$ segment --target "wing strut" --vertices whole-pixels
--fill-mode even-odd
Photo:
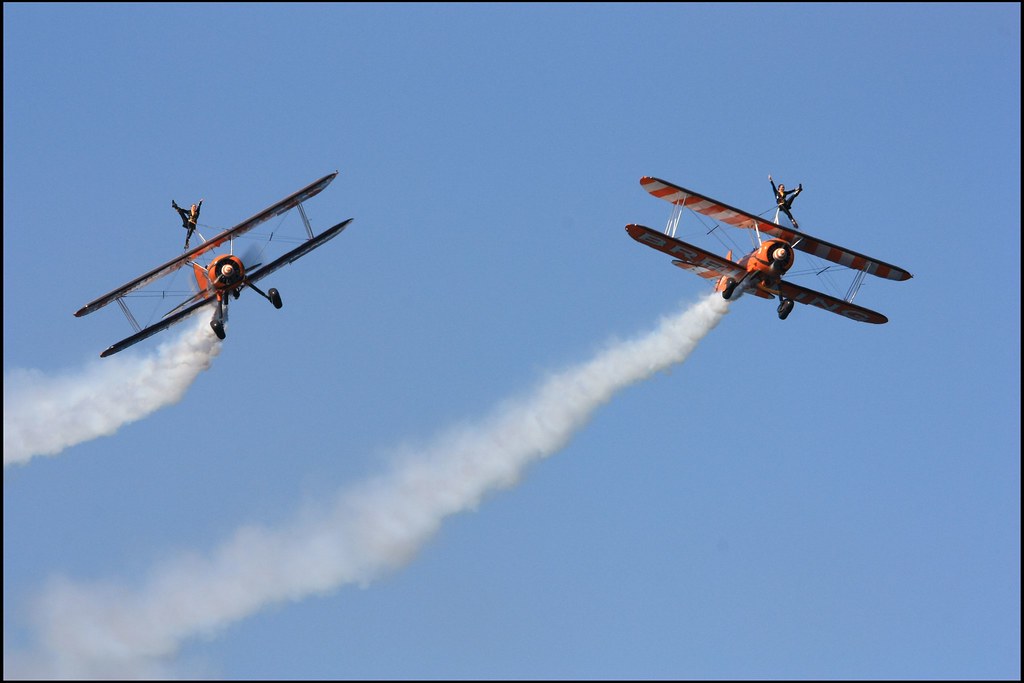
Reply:
[[[674,238],[676,237],[678,225],[680,221],[683,212],[683,208],[681,204],[674,204],[672,211],[668,220],[664,234]]]
[[[863,270],[858,270],[850,286],[844,299],[847,303],[852,303],[863,283],[867,272]]]
[[[309,239],[314,239],[314,234],[310,222],[307,216],[301,202],[297,206],[305,227]]]
[[[140,332],[142,328],[124,302],[122,297],[118,297],[116,301],[135,332]]]

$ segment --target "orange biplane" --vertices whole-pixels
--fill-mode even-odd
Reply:
[[[283,303],[278,290],[271,288],[266,293],[256,286],[255,282],[306,254],[339,234],[351,222],[350,218],[315,236],[301,203],[321,192],[338,175],[336,171],[297,191],[232,228],[224,231],[211,239],[87,304],[74,314],[79,318],[116,301],[135,330],[135,334],[114,344],[101,353],[101,357],[107,357],[141,341],[183,320],[198,309],[209,304],[216,306],[210,325],[219,339],[224,339],[230,298],[238,298],[244,288],[248,287],[280,309]],[[300,245],[268,264],[244,263],[242,258],[234,254],[234,240],[261,224],[296,207],[300,210],[307,236]],[[142,329],[124,301],[124,297],[176,271],[190,264],[199,290],[166,314],[161,321]],[[229,253],[217,255],[204,266],[197,259],[228,243]]]
[[[778,317],[785,320],[796,302],[817,307],[857,321],[880,324],[889,320],[883,315],[852,303],[866,274],[899,281],[910,279],[912,274],[903,269],[829,243],[796,230],[764,219],[692,191],[653,177],[642,177],[639,183],[652,195],[672,203],[676,207],[664,233],[633,223],[625,229],[635,240],[673,256],[673,264],[707,279],[717,279],[716,288],[727,301],[746,291],[767,299],[779,298]],[[752,230],[758,242],[754,251],[736,261],[732,261],[732,250],[724,258],[675,238],[675,232],[683,209],[689,209],[724,224]],[[834,297],[781,279],[794,264],[796,249],[856,272],[844,298]],[[770,235],[771,239],[762,239],[762,234]],[[817,271],[820,275],[832,266]]]

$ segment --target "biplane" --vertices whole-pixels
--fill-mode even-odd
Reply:
[[[325,189],[337,175],[337,170],[297,191],[246,220],[87,304],[73,315],[81,317],[116,302],[135,330],[134,334],[112,345],[100,354],[102,358],[114,354],[182,321],[204,306],[215,305],[210,325],[217,337],[224,340],[230,298],[238,299],[243,289],[250,288],[278,309],[283,306],[280,294],[274,287],[265,292],[254,283],[320,246],[341,233],[353,219],[344,220],[316,236],[301,204]],[[298,208],[307,234],[298,246],[267,264],[249,262],[234,253],[234,240],[274,217],[280,216],[293,208]],[[125,302],[125,297],[186,266],[191,266],[199,290],[170,311],[158,322],[143,328],[137,321]],[[230,247],[228,253],[214,255],[213,251],[226,244]],[[213,257],[204,265],[199,259],[206,256]]]
[[[674,257],[673,264],[707,279],[716,281],[715,288],[727,301],[747,292],[768,299],[779,298],[778,317],[784,321],[793,309],[795,302],[812,306],[858,321],[879,324],[888,322],[884,315],[857,305],[853,301],[867,274],[890,280],[902,281],[913,277],[906,270],[811,236],[796,229],[778,224],[778,211],[773,222],[663,180],[645,176],[639,181],[647,193],[675,205],[664,233],[635,223],[626,226],[627,233],[637,241]],[[750,230],[757,241],[754,250],[738,260],[733,260],[731,249],[724,258],[675,238],[681,214],[687,208],[719,223]],[[822,293],[783,279],[795,262],[796,249],[855,272],[853,280],[843,298]]]

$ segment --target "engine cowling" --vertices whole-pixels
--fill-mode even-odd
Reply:
[[[244,280],[245,270],[241,260],[236,256],[228,254],[217,257],[210,264],[207,269],[209,280],[217,290],[228,290],[236,286]]]
[[[760,246],[752,260],[753,270],[759,271],[771,279],[778,279],[792,266],[794,259],[793,247],[783,240],[771,240],[765,242]]]

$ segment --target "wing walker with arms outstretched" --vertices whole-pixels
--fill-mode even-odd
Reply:
[[[716,288],[728,300],[743,292],[749,292],[766,299],[779,298],[778,317],[785,320],[796,302],[817,307],[857,321],[880,324],[889,320],[883,315],[852,303],[866,274],[897,281],[911,279],[911,274],[903,269],[811,236],[792,228],[777,224],[658,178],[644,177],[639,182],[650,194],[673,204],[675,208],[665,233],[635,224],[626,225],[626,230],[635,240],[674,257],[673,264],[707,279],[717,279]],[[754,231],[758,244],[754,251],[734,262],[731,250],[725,258],[674,238],[681,213],[686,208],[724,224]],[[854,280],[844,298],[830,296],[781,279],[794,264],[795,250],[799,250],[855,271]],[[762,241],[762,233],[772,237]]]
[[[87,304],[74,314],[79,317],[93,312],[113,302],[118,304],[136,331],[133,335],[114,344],[101,353],[101,357],[107,357],[141,341],[183,320],[196,310],[209,304],[216,304],[210,326],[221,340],[226,336],[224,327],[228,314],[228,304],[231,297],[238,298],[243,288],[250,288],[279,309],[282,305],[280,294],[272,288],[264,292],[254,283],[308,253],[336,236],[348,226],[352,218],[341,222],[315,236],[301,203],[324,190],[337,175],[336,171],[297,191],[239,224],[217,235],[211,239]],[[228,242],[232,247],[236,238],[252,230],[259,225],[296,207],[302,217],[308,238],[295,248],[267,264],[247,264],[233,252],[216,256],[205,266],[196,259]],[[144,328],[139,325],[125,303],[124,297],[176,271],[186,265],[192,266],[199,291],[173,309],[160,321]]]

